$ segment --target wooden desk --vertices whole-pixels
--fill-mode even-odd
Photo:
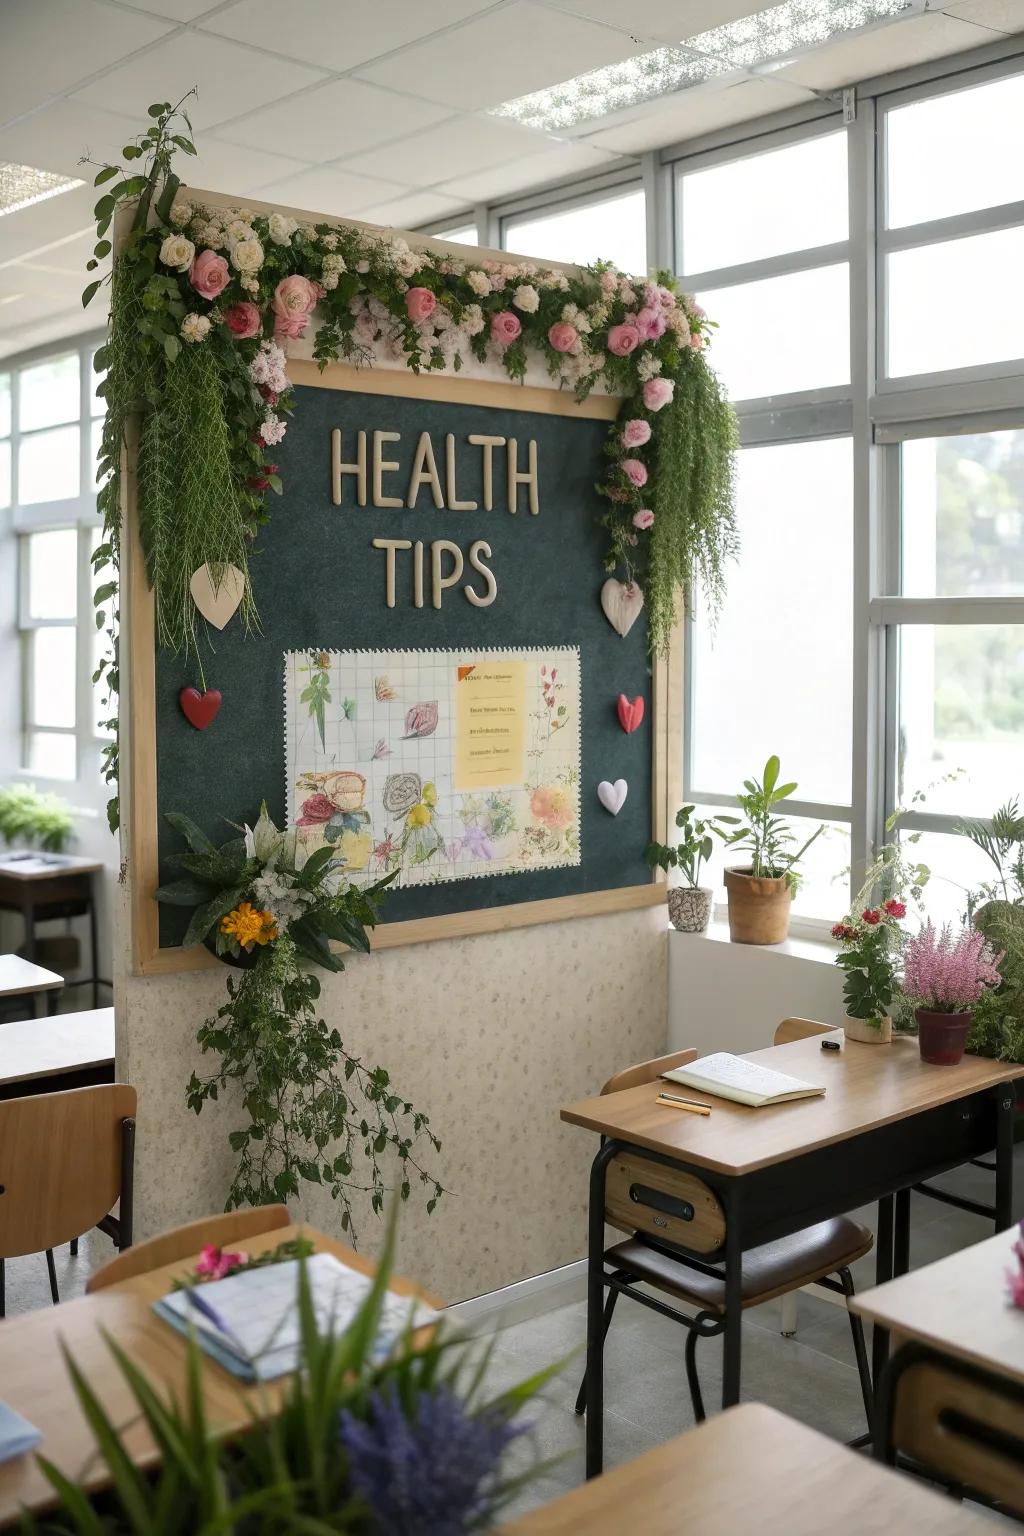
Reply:
[[[114,1082],[115,1031],[113,1007],[102,1009],[13,1022],[0,1027],[0,1100]]]
[[[907,1476],[891,1472],[766,1406],[753,1404],[731,1409],[502,1529],[509,1536],[618,1536],[631,1530],[645,1536],[737,1536],[750,1531],[765,1536],[890,1536],[926,1531],[931,1536],[985,1536],[993,1526]]]
[[[658,1082],[589,1099],[563,1109],[561,1118],[606,1138],[592,1165],[589,1194],[587,1420],[589,1476],[601,1471],[603,1398],[602,1339],[605,1173],[611,1159],[625,1152],[692,1175],[713,1190],[725,1213],[725,1238],[717,1252],[696,1255],[706,1262],[724,1258],[727,1314],[724,1336],[723,1408],[739,1401],[741,1252],[876,1200],[880,1202],[876,1273],[880,1283],[909,1267],[909,1190],[914,1184],[996,1149],[996,1226],[1003,1231],[1011,1222],[1014,1081],[1022,1067],[967,1056],[956,1067],[935,1067],[921,1061],[916,1040],[896,1039],[891,1046],[845,1042],[839,1053],[821,1051],[819,1036],[748,1054],[751,1060],[827,1087],[825,1096],[755,1110],[701,1093],[715,1105],[711,1116],[702,1118],[657,1105]],[[885,1333],[879,1328],[875,1346],[884,1345]],[[875,1365],[885,1358],[879,1346]]]
[[[1008,1303],[1007,1272],[1016,1266],[1011,1252],[1018,1232],[1005,1232],[861,1295],[852,1304],[859,1313],[892,1332],[894,1355],[878,1384],[878,1430],[875,1453],[890,1462],[901,1449],[941,1476],[955,1478],[1024,1515],[1024,1314]],[[994,1431],[998,1441],[989,1443],[968,1428],[967,1421]]]
[[[72,855],[39,853],[28,850],[0,855],[0,910],[18,911],[22,914],[25,927],[25,947],[28,960],[34,962],[36,945],[35,922],[59,918],[88,917],[91,967],[91,973],[81,985],[92,984],[92,1007],[97,1008],[99,1000],[98,948],[94,878],[105,868],[102,862]]]
[[[3,1400],[42,1430],[41,1452],[90,1493],[109,1482],[104,1467],[96,1461],[96,1444],[77,1403],[61,1353],[62,1341],[80,1366],[116,1424],[127,1424],[137,1416],[131,1395],[101,1334],[106,1329],[154,1385],[166,1387],[184,1401],[186,1341],[151,1311],[151,1302],[170,1291],[172,1279],[192,1269],[197,1255],[56,1307],[0,1321],[0,1390]],[[211,1419],[228,1432],[247,1424],[247,1404],[258,1399],[275,1402],[289,1379],[248,1388],[204,1355],[201,1368],[204,1394]],[[21,1506],[38,1511],[53,1505],[53,1492],[37,1467],[33,1454],[0,1466],[0,1527],[17,1520]],[[246,1251],[254,1254],[304,1234],[314,1241],[317,1251],[328,1251],[364,1273],[373,1273],[374,1265],[344,1245],[313,1229],[291,1226],[247,1240]],[[158,1461],[156,1448],[140,1423],[128,1430],[125,1443],[136,1463],[145,1467]],[[414,1284],[395,1277],[390,1288],[399,1295],[416,1295],[434,1307],[443,1304]]]
[[[55,1011],[58,995],[64,985],[64,978],[15,954],[0,955],[0,999],[24,996],[31,996],[34,1008],[37,995],[46,994],[49,1013]]]

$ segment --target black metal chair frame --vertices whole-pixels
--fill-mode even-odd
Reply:
[[[121,1177],[118,1215],[107,1214],[97,1224],[97,1229],[110,1237],[119,1251],[131,1247],[133,1239],[134,1165],[136,1121],[132,1116],[121,1120]],[[45,1251],[52,1301],[55,1306],[60,1302],[53,1252],[51,1247]],[[0,1256],[0,1318],[6,1317],[6,1291],[5,1260]],[[70,1239],[71,1254],[77,1255],[79,1238]]]

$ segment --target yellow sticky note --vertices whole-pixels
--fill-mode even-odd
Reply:
[[[462,667],[456,684],[454,788],[458,791],[472,791],[521,785],[525,778],[526,690],[527,663],[523,661],[477,662],[470,671]]]

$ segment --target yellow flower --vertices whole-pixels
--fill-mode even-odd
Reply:
[[[435,784],[429,781],[424,784],[422,792],[422,799],[425,804],[432,809],[436,806],[437,800],[437,792]]]
[[[264,945],[278,937],[274,915],[268,911],[257,911],[250,902],[244,902],[221,920],[220,928],[223,934],[233,936],[239,945],[244,948],[254,943]]]
[[[415,828],[428,826],[431,819],[429,806],[421,802],[413,806],[410,810],[407,817],[407,825]]]

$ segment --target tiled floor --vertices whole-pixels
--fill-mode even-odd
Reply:
[[[786,1339],[779,1332],[779,1302],[772,1302],[744,1314],[743,1396],[766,1402],[837,1439],[849,1440],[864,1430],[865,1424],[847,1317],[841,1308],[810,1296],[800,1296],[798,1336]],[[520,1513],[577,1486],[583,1479],[584,1422],[572,1410],[583,1367],[586,1304],[579,1302],[500,1330],[496,1335],[488,1382],[495,1393],[560,1360],[567,1364],[534,1407],[532,1432],[521,1454],[552,1463],[517,1499],[512,1512]],[[605,1462],[612,1468],[690,1427],[693,1421],[683,1368],[684,1329],[623,1298],[614,1319],[606,1350]],[[991,1222],[917,1196],[913,1197],[911,1263],[916,1268],[991,1235]],[[7,1262],[8,1315],[51,1304],[44,1257],[40,1255]],[[55,1256],[62,1300],[82,1293],[89,1269],[114,1254],[110,1241],[95,1231],[82,1240],[77,1260],[64,1247]],[[721,1339],[699,1345],[698,1363],[707,1406],[712,1412],[721,1388]],[[966,1167],[943,1179],[945,1186],[986,1201],[992,1199],[992,1174]],[[873,1254],[854,1266],[857,1287],[865,1290],[873,1281]],[[1019,1148],[1015,1181],[1024,1207],[1024,1149]],[[874,1208],[855,1213],[868,1226],[874,1225]]]

